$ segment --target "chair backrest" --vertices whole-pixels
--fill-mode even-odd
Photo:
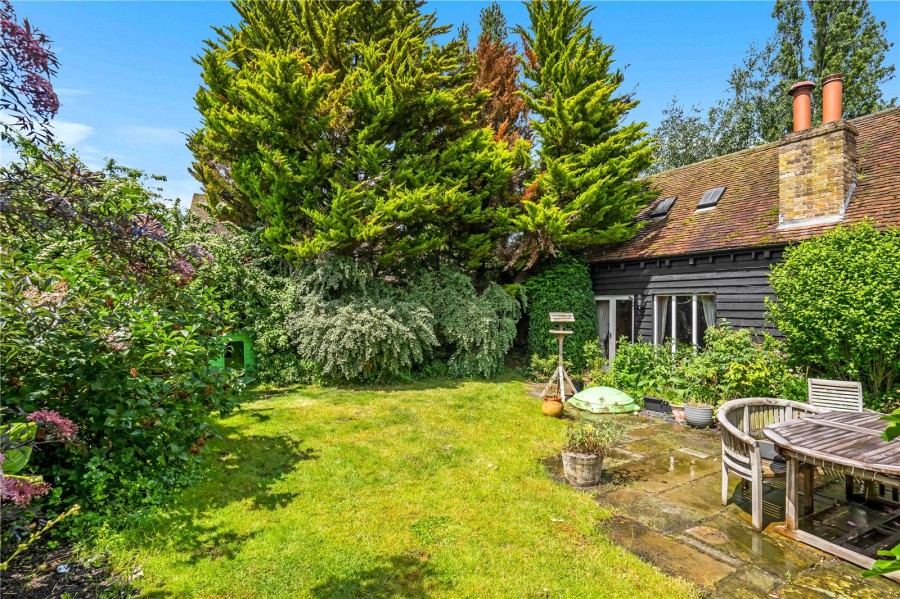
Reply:
[[[728,401],[717,409],[716,419],[726,428],[734,427],[735,431],[755,439],[764,439],[763,431],[766,427],[772,424],[801,417],[811,413],[820,413],[828,410],[804,403],[772,398],[743,398]]]
[[[808,402],[812,405],[834,411],[863,412],[863,400],[861,383],[853,381],[844,381],[817,379],[809,378],[808,383]]]
[[[775,423],[802,417],[808,414],[825,412],[825,410],[808,404],[773,398],[743,398],[728,401],[718,408],[716,415],[722,439],[724,455],[722,460],[729,460],[730,467],[748,469],[750,465],[750,456],[754,447],[759,446],[765,427]]]

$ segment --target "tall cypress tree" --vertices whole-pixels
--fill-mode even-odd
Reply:
[[[893,79],[897,67],[886,62],[886,54],[893,45],[887,36],[885,22],[877,20],[872,13],[868,2],[864,0],[837,0],[828,2],[808,0],[807,5],[813,33],[808,43],[809,49],[807,68],[811,79],[817,81],[829,74],[839,72],[845,75],[843,105],[845,118],[849,118],[873,112],[895,104],[897,98],[885,97],[880,86]],[[821,117],[821,105],[817,109],[817,117]]]
[[[475,74],[474,90],[485,90],[490,93],[479,114],[478,123],[494,130],[496,139],[504,139],[513,147],[519,139],[530,139],[531,135],[528,119],[528,112],[520,87],[520,65],[515,44],[505,42],[508,32],[505,19],[499,5],[495,1],[480,12],[480,32],[474,54],[477,70]]]
[[[633,97],[620,91],[625,75],[613,66],[613,47],[602,42],[585,19],[592,9],[564,0],[529,0],[526,4],[530,19],[530,28],[516,28],[523,41],[526,102],[532,114],[540,162],[537,176],[524,195],[521,214],[514,221],[522,233],[519,255],[527,268],[542,256],[555,253],[560,248],[574,248],[626,239],[634,233],[633,217],[650,196],[642,183],[635,179],[652,163],[652,149],[646,131],[646,123],[624,122],[630,110],[639,103]]]
[[[476,123],[479,108],[489,94],[472,90],[474,66],[460,59],[463,41],[437,42],[450,28],[437,26],[434,14],[422,14],[419,1],[345,2],[318,0],[298,3],[240,1],[234,4],[243,20],[237,27],[221,29],[199,59],[205,84],[195,98],[204,122],[189,142],[195,154],[194,170],[218,212],[236,220],[260,220],[265,226],[264,240],[290,258],[301,260],[326,252],[348,255],[397,271],[420,264],[423,257],[437,256],[473,266],[491,258],[498,240],[506,234],[513,208],[506,199],[512,170],[512,149]]]
[[[734,77],[742,77],[749,81],[754,91],[744,100],[733,101],[733,112],[745,113],[756,125],[754,134],[742,147],[763,141],[775,141],[792,129],[792,101],[788,94],[790,86],[807,78],[818,84],[828,74],[840,73],[844,75],[843,109],[845,118],[851,118],[883,109],[894,103],[895,98],[885,98],[880,86],[894,77],[895,67],[885,63],[886,53],[892,45],[887,38],[884,23],[876,21],[866,0],[776,0],[772,14],[777,26],[772,39],[760,50],[751,49],[744,68],[735,70]],[[814,105],[814,121],[821,118],[821,102]]]
[[[506,19],[499,4],[495,1],[481,10],[479,14],[480,37],[487,35],[490,40],[499,43],[505,42],[508,33],[508,29]]]
[[[681,118],[684,110],[676,106],[669,108],[662,123],[654,133],[661,140],[659,159],[653,170],[668,170],[701,159],[737,151],[760,143],[775,141],[790,131],[792,126],[792,101],[787,92],[794,83],[807,79],[819,83],[823,77],[833,73],[843,73],[843,117],[852,118],[880,110],[896,104],[897,97],[886,96],[881,88],[895,77],[895,66],[886,62],[887,53],[893,44],[889,41],[885,23],[875,19],[867,0],[776,0],[772,13],[775,24],[775,34],[762,46],[752,45],[741,64],[734,67],[728,82],[727,98],[710,109],[703,127]],[[821,118],[821,103],[814,102],[813,123]],[[670,150],[686,145],[701,150],[683,153]]]

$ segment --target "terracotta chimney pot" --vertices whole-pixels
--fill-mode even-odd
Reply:
[[[808,81],[795,83],[788,92],[793,97],[793,131],[797,132],[809,129],[811,125],[812,107],[811,93],[815,86],[814,82]]]
[[[837,73],[826,76],[822,81],[823,89],[823,124],[839,121],[842,119],[842,75]]]

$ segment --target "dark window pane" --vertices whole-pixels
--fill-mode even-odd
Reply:
[[[615,333],[617,340],[624,336],[628,338],[629,341],[633,341],[633,324],[632,299],[616,300],[616,320],[615,324],[616,328]]]
[[[671,209],[676,199],[675,197],[671,197],[661,200],[649,213],[649,217],[658,217],[665,216]]]
[[[709,190],[704,194],[698,203],[697,209],[709,208],[716,206],[722,195],[726,187],[718,187]]]
[[[692,344],[692,300],[691,296],[677,296],[677,312],[676,339],[678,343],[683,343]]]
[[[602,354],[608,361],[611,357],[609,353],[610,346],[609,341],[611,331],[609,331],[609,320],[611,303],[609,299],[597,300],[598,336],[602,350]]]

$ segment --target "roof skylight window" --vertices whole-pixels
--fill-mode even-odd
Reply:
[[[701,209],[712,208],[716,206],[724,192],[726,188],[724,187],[717,187],[706,191],[698,203],[697,208],[699,210]]]
[[[651,218],[662,217],[666,216],[674,204],[676,197],[673,196],[662,200],[653,207],[647,215]]]

